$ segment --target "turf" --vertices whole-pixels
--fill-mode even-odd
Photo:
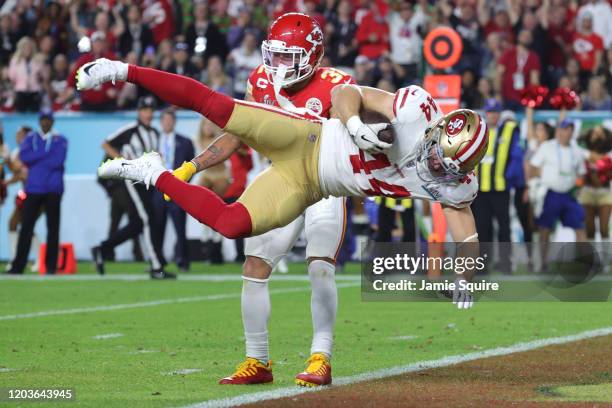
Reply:
[[[552,390],[555,396],[553,400],[567,402],[579,402],[583,401],[596,402],[603,402],[612,403],[612,383],[602,383],[604,384],[581,385],[557,387]],[[548,398],[547,401],[552,399]]]
[[[273,312],[270,323],[271,351],[274,366],[275,384],[253,387],[218,386],[217,379],[230,374],[243,357],[243,343],[239,301],[241,281],[138,281],[102,280],[68,281],[59,279],[43,280],[1,280],[0,288],[0,387],[69,387],[75,390],[77,403],[70,406],[142,407],[175,406],[291,385],[295,374],[303,369],[303,362],[308,356],[311,331],[308,281],[280,281],[273,278],[271,283]],[[541,338],[569,334],[610,325],[611,303],[480,303],[471,311],[458,311],[449,303],[419,303],[363,302],[356,282],[339,282],[339,309],[333,365],[335,376],[344,376],[386,367]],[[2,316],[123,304],[123,309],[34,317],[3,318]],[[108,273],[144,274],[145,264],[110,264]],[[239,265],[206,268],[204,272],[239,276]],[[304,274],[304,265],[291,265],[291,273]],[[89,264],[79,265],[81,274],[94,273]],[[175,302],[142,306],[142,302],[161,301]],[[117,337],[103,339],[94,337],[107,334],[121,334]],[[201,370],[188,374],[177,374],[184,369]],[[349,266],[346,273],[357,273],[357,266]]]

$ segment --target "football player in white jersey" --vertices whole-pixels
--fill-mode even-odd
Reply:
[[[422,198],[442,203],[451,235],[458,242],[478,241],[474,220],[469,205],[479,189],[472,171],[485,154],[488,142],[487,123],[475,112],[467,109],[457,110],[443,116],[439,106],[425,90],[416,86],[404,87],[394,94],[373,88],[342,84],[332,90],[332,103],[339,118],[322,121],[309,119],[260,104],[236,100],[219,93],[192,79],[156,70],[103,59],[87,64],[78,71],[78,89],[89,89],[107,81],[128,81],[144,87],[169,103],[197,111],[271,160],[271,166],[252,183],[235,204],[225,204],[210,190],[183,182],[166,169],[158,153],[149,153],[136,160],[115,159],[100,166],[97,173],[104,178],[118,177],[153,185],[196,219],[230,238],[257,235],[291,222],[309,206],[326,196],[375,195]],[[396,131],[394,143],[384,143],[377,135],[387,124],[364,124],[358,115],[362,108],[377,111],[388,118]],[[471,307],[471,299],[459,300],[459,307]]]

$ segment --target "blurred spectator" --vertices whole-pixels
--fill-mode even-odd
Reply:
[[[27,179],[27,167],[23,164],[19,158],[19,147],[25,138],[32,130],[29,126],[21,126],[16,133],[15,138],[17,145],[10,153],[6,161],[8,168],[12,173],[10,178],[4,181],[4,185],[7,186],[18,183],[22,184],[21,188],[15,196],[15,204],[13,211],[9,217],[8,229],[9,247],[9,260],[15,258],[19,231],[19,227],[22,221],[22,217],[24,202],[26,195],[23,188]],[[34,255],[36,260],[32,266],[31,270],[38,271],[38,253],[39,241],[35,233],[33,233],[32,242],[34,249]],[[11,261],[6,264],[6,271],[11,270]],[[7,154],[3,151],[3,158]],[[4,144],[5,149],[7,144]]]
[[[116,100],[119,92],[122,88],[124,83],[119,81],[114,85],[109,81],[96,88],[80,92],[81,106],[81,110],[88,111],[107,111],[116,109]],[[91,38],[91,52],[81,55],[75,63],[72,71],[67,80],[71,95],[76,91],[76,72],[81,66],[98,58],[116,59],[115,54],[107,50],[107,44],[105,34],[98,31],[93,34]]]
[[[471,109],[478,109],[482,107],[482,97],[479,92],[475,81],[476,79],[474,72],[470,70],[467,70],[462,73],[461,78],[461,107]]]
[[[578,61],[573,58],[569,58],[565,65],[565,75],[560,78],[559,79],[558,87],[567,87],[579,93],[586,88],[586,84],[584,84],[581,78],[580,71],[580,66]]]
[[[455,68],[460,71],[467,69],[471,69],[477,71],[480,65],[480,59],[482,51],[481,46],[483,36],[481,27],[479,25],[473,5],[467,0],[463,0],[458,3],[456,10],[448,0],[443,0],[438,4],[444,16],[458,33],[462,39],[463,43],[463,49],[460,61]]]
[[[121,55],[126,56],[129,52],[133,51],[139,56],[145,52],[149,47],[153,47],[154,45],[153,33],[149,27],[143,24],[141,12],[139,6],[135,4],[133,4],[128,7],[127,14],[127,21],[126,28],[119,38],[119,45],[118,50]]]
[[[186,214],[176,203],[165,201],[162,194],[156,191],[154,194],[154,200],[155,216],[158,220],[157,224],[160,229],[156,235],[160,241],[158,247],[163,248],[164,237],[168,216],[171,218],[176,234],[176,243],[174,249],[174,259],[178,267],[182,271],[188,271],[190,264],[186,234]],[[169,108],[163,111],[160,120],[161,130],[159,147],[159,151],[165,163],[165,167],[169,169],[174,169],[180,167],[184,162],[189,161],[195,156],[193,141],[189,138],[175,132],[176,116],[175,111]]]
[[[516,46],[504,52],[500,58],[497,74],[498,87],[504,100],[505,108],[513,110],[521,110],[520,97],[520,91],[531,84],[539,84],[541,70],[541,66],[539,58],[534,52],[529,49],[532,41],[532,33],[526,30],[522,30],[518,35],[518,41]]]
[[[573,55],[578,60],[583,78],[591,74],[596,74],[602,61],[604,47],[602,38],[597,34],[593,32],[593,19],[591,13],[583,13],[581,19],[578,23],[578,29],[574,34],[572,40]]]
[[[261,53],[257,46],[257,40],[253,32],[246,32],[241,46],[232,50],[228,57],[228,61],[231,65],[233,73],[233,96],[239,99],[243,99],[246,92],[246,86],[248,78],[252,70],[258,67],[262,61]]]
[[[206,169],[201,172],[198,180],[198,184],[210,189],[222,198],[229,184],[230,175],[225,162]],[[204,227],[202,231],[205,250],[205,258],[209,260],[212,264],[220,264],[224,261],[221,250],[222,238],[220,234],[208,227]],[[204,151],[212,142],[216,138],[221,134],[221,130],[210,121],[205,118],[202,118],[199,126],[197,138],[197,143],[199,151]]]
[[[608,49],[612,48],[612,27],[610,23],[612,20],[612,7],[608,1],[604,0],[589,0],[584,2],[577,15],[577,19],[580,20],[584,14],[590,14],[593,19],[593,31],[601,37],[604,43],[604,47]]]
[[[499,33],[501,37],[512,43],[514,42],[514,36],[513,25],[515,25],[518,20],[518,13],[514,10],[507,10],[506,8],[502,8],[486,0],[478,0],[477,5],[477,11],[479,24],[483,29],[485,37],[492,33]],[[509,13],[510,11],[512,15],[512,21]],[[489,7],[486,6],[488,2]]]
[[[525,185],[525,179],[523,167],[524,152],[520,145],[520,131],[518,123],[512,119],[501,120],[502,104],[494,99],[488,99],[485,104],[486,120],[489,127],[489,145],[485,156],[476,169],[479,183],[479,192],[471,206],[475,219],[480,242],[493,242],[493,220],[495,219],[498,229],[498,242],[510,242],[510,190],[516,189],[515,193],[522,198]],[[511,274],[511,254],[507,251],[501,251],[496,269]]]
[[[117,9],[113,9],[114,22],[111,24],[109,14],[105,11],[98,11],[95,15],[93,27],[86,25],[80,25],[82,24],[79,20],[79,11],[78,2],[74,2],[70,9],[72,30],[77,34],[79,38],[86,37],[92,38],[92,43],[94,33],[103,33],[105,37],[108,49],[115,50],[118,38],[121,36],[125,29],[123,20],[118,13]]]
[[[356,38],[359,45],[359,54],[367,57],[370,59],[376,59],[389,51],[389,27],[383,15],[382,15],[376,2],[371,2],[368,13],[363,18],[357,29]]]
[[[228,7],[228,0],[216,0],[213,4],[212,1],[210,7],[212,8],[213,14],[211,20],[217,27],[222,35],[226,35],[232,23],[232,18],[229,16],[227,11]]]
[[[46,99],[43,103],[47,106],[51,106],[53,110],[63,109],[69,100],[70,92],[68,89],[67,79],[69,74],[69,66],[66,56],[62,54],[57,54],[54,59],[48,77],[45,82]]]
[[[166,39],[159,44],[157,51],[156,63],[155,66],[159,69],[169,72],[174,60],[174,46],[172,40]]]
[[[43,10],[42,15],[38,20],[35,33],[35,38],[41,38],[47,36],[53,40],[54,47],[57,52],[66,52],[68,46],[67,43],[68,39],[67,24],[69,17],[69,9],[61,6],[57,1],[50,1]]]
[[[405,0],[398,4],[397,11],[390,10],[388,18],[390,35],[391,55],[391,59],[395,64],[399,64],[403,71],[403,84],[413,84],[418,74],[418,67],[421,60],[421,52],[422,42],[421,35],[427,22],[427,18],[420,8],[416,9],[414,5],[411,1]]]
[[[582,97],[582,110],[588,111],[591,110],[597,110],[608,111],[612,110],[612,98],[607,92],[603,78],[595,76],[590,78],[586,94]]]
[[[559,220],[564,226],[574,229],[576,234],[576,241],[584,241],[586,237],[584,226],[584,210],[572,193],[576,186],[578,176],[584,175],[585,171],[583,162],[585,154],[576,146],[571,144],[572,134],[575,126],[569,119],[563,119],[556,131],[555,139],[544,142],[538,148],[530,161],[530,177],[539,177],[539,185],[530,194],[534,203],[534,212],[540,232],[541,251],[543,260],[547,260],[547,245],[551,232]]]
[[[542,7],[539,12],[528,9],[524,10],[518,17],[518,21],[514,24],[514,30],[517,34],[522,30],[527,30],[531,32],[533,41],[532,42],[531,48],[538,56],[541,62],[545,61],[548,42],[547,34],[542,23],[544,10]]]
[[[40,58],[35,55],[36,51],[35,45],[32,39],[28,37],[23,37],[18,41],[16,51],[9,64],[8,75],[15,93],[15,100],[14,104],[15,108],[18,112],[33,111],[38,111],[40,107],[44,65]]]
[[[400,88],[403,84],[402,78],[406,77],[405,76],[405,72],[401,66],[392,62],[388,55],[384,55],[378,59],[378,63],[375,68],[373,74],[373,82],[376,83],[383,79],[389,81],[392,85],[392,90],[394,91],[398,88]]]
[[[602,241],[609,241],[609,224],[612,207],[612,191],[611,187],[612,173],[612,132],[601,126],[597,126],[591,129],[580,138],[580,142],[588,149],[589,154],[584,163],[586,169],[585,182],[578,197],[579,202],[583,205],[586,215],[586,231],[588,239],[595,240],[596,219],[599,218],[599,230]]]
[[[357,53],[357,45],[356,36],[357,26],[352,17],[352,6],[350,0],[341,0],[338,4],[336,18],[329,21],[327,26],[331,25],[333,29],[332,33],[327,32],[324,38],[327,42],[326,47],[326,54],[331,55],[334,66],[345,67],[353,67]]]
[[[46,35],[39,39],[38,44],[38,56],[43,63],[43,64],[50,65],[52,62],[54,57],[57,53],[55,48],[55,40],[50,36]]]
[[[355,60],[354,74],[353,76],[357,84],[365,86],[371,86],[373,81],[372,78],[372,70],[374,65],[367,57],[363,55],[358,55]]]
[[[484,77],[479,79],[477,89],[478,91],[474,101],[474,107],[479,109],[483,107],[486,100],[494,97],[493,80]]]
[[[304,8],[303,13],[313,18],[319,25],[323,29],[326,25],[326,19],[323,14],[322,14],[317,11],[317,7],[319,2],[315,0],[304,0],[303,2]]]
[[[567,54],[566,50],[572,39],[572,31],[570,26],[566,7],[551,7],[549,13],[542,13],[543,22],[543,26],[547,31],[547,53],[545,61],[550,76],[556,79],[560,77],[563,68],[567,58]],[[547,0],[543,3],[545,8],[549,0]]]
[[[142,3],[142,16],[144,24],[148,26],[152,30],[154,41],[156,45],[162,42],[163,40],[171,38],[175,32],[175,18],[174,11],[171,0],[144,0]]]
[[[173,62],[168,69],[168,71],[179,75],[187,76],[193,78],[197,77],[198,71],[197,69],[190,60],[188,50],[188,44],[184,42],[176,43],[173,58]]]
[[[132,83],[125,82],[123,86],[119,91],[117,98],[117,109],[132,109],[136,107],[137,100],[139,96],[143,96],[145,91],[142,91],[138,86]],[[136,65],[138,64],[138,55],[133,51],[128,53],[124,61],[129,64]],[[143,95],[139,95],[139,91],[143,92]]]
[[[230,168],[230,182],[223,195],[223,198],[226,203],[235,203],[241,195],[246,190],[248,173],[253,169],[253,162],[250,148],[246,145],[242,144],[238,150],[229,158]],[[237,254],[234,262],[242,262],[245,260],[244,249],[244,239],[240,238],[235,240],[235,244]]]
[[[387,197],[376,197],[375,201],[378,205],[377,222],[377,230],[375,238],[375,242],[381,243],[386,242],[393,242],[393,231],[397,228],[401,228],[402,234],[400,242],[416,242],[415,215],[412,199],[395,199]]]
[[[487,36],[485,44],[482,50],[482,55],[480,67],[480,71],[484,77],[494,80],[496,79],[499,62],[502,55],[507,48],[507,43],[502,40],[500,34],[495,31]]]
[[[24,204],[16,254],[11,264],[11,269],[6,273],[13,274],[21,274],[25,268],[30,250],[34,227],[43,207],[46,216],[47,232],[47,245],[45,262],[47,274],[54,274],[56,270],[59,248],[60,204],[64,188],[63,180],[65,159],[67,154],[67,139],[53,130],[53,116],[51,111],[41,111],[39,118],[40,130],[31,132],[26,137],[20,146],[19,159],[29,168],[25,188],[26,197]]]
[[[210,19],[208,5],[204,2],[199,2],[194,5],[194,20],[187,28],[185,35],[190,51],[198,54],[202,54],[206,60],[213,55],[218,55],[224,60],[228,52],[225,38],[221,33],[218,28]]]
[[[14,29],[12,20],[10,14],[0,15],[0,64],[4,66],[8,64],[11,58],[12,53],[15,51],[16,44],[18,39],[18,35]]]
[[[236,23],[229,28],[227,35],[227,44],[230,50],[233,50],[242,44],[247,32],[249,32],[255,36],[255,42],[257,42],[257,37],[259,34],[256,28],[253,27],[252,23],[250,10],[245,7],[241,7]]]
[[[225,74],[222,61],[219,56],[212,56],[208,61],[206,70],[202,76],[202,82],[204,83],[214,90],[228,95],[232,94],[231,82],[227,75]]]

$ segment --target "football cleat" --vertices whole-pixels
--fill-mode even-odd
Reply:
[[[105,58],[101,58],[92,62],[85,64],[77,70],[76,77],[76,86],[78,91],[92,89],[106,82],[111,81],[114,85],[116,81],[127,81],[128,64],[118,61],[113,61]]]
[[[241,385],[256,384],[269,383],[273,382],[273,377],[271,367],[271,361],[269,361],[267,365],[262,364],[259,360],[249,357],[245,361],[238,366],[235,373],[228,377],[222,378],[219,382],[219,384],[228,384]]]
[[[152,184],[152,180],[157,177],[166,170],[161,157],[157,152],[150,152],[143,155],[139,158],[133,160],[129,160],[122,158],[117,158],[108,160],[98,167],[98,176],[101,178],[118,178],[137,182],[141,182],[145,184],[147,188]]]
[[[331,373],[332,371],[329,359],[323,353],[314,353],[306,362],[308,365],[304,372],[299,373],[296,377],[295,381],[298,386],[311,387],[329,385],[332,383],[332,378]]]

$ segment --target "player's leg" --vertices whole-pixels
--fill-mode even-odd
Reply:
[[[243,286],[241,300],[241,305],[245,339],[246,353],[246,360],[233,375],[221,379],[220,384],[258,384],[272,381],[272,374],[269,362],[268,324],[271,309],[268,285],[269,278],[273,268],[276,264],[290,249],[294,244],[303,226],[303,215],[284,227],[275,229],[263,234],[246,239],[245,253],[247,257],[243,267]]]
[[[306,253],[308,261],[308,271],[312,289],[311,300],[311,310],[313,329],[313,337],[311,347],[311,356],[308,360],[306,370],[296,375],[296,384],[304,386],[328,385],[332,381],[330,360],[332,353],[334,329],[337,310],[337,291],[335,281],[335,261],[343,241],[346,224],[346,203],[344,198],[329,197],[314,204],[305,211],[305,229],[307,241]]]

